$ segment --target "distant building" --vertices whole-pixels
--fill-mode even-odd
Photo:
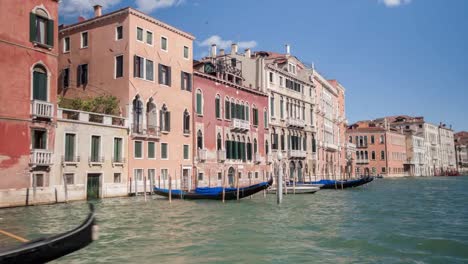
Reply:
[[[1,63],[0,80],[2,80],[0,90],[0,207],[33,204],[36,191],[43,189],[53,189],[50,180],[50,167],[53,162],[53,156],[56,119],[56,103],[58,51],[57,35],[58,11],[58,0],[32,0],[28,1],[2,0],[0,11],[0,45]]]
[[[269,175],[271,160],[270,150],[268,148],[269,130],[266,112],[268,108],[268,95],[261,91],[252,89],[243,85],[243,71],[242,63],[229,55],[217,55],[215,45],[213,49],[211,56],[194,63],[194,87],[193,96],[194,114],[193,137],[194,165],[196,172],[196,186],[202,187],[211,186],[244,186],[266,181]]]
[[[404,165],[407,160],[405,135],[400,132],[378,124],[373,121],[360,121],[350,126],[347,133],[349,142],[356,144],[356,175],[373,175],[371,176],[381,175],[389,177],[395,177],[408,176],[404,169]]]
[[[460,173],[465,175],[468,174],[468,132],[464,131],[456,133],[455,133],[454,137],[456,156],[457,169]]]
[[[145,184],[156,183],[167,187],[170,176],[175,188],[189,189],[193,186],[192,175],[193,160],[187,150],[192,148],[192,133],[189,127],[184,127],[186,120],[192,118],[192,48],[193,36],[132,8],[125,8],[106,14],[101,14],[101,7],[96,5],[94,17],[74,24],[60,27],[60,60],[59,67],[61,75],[59,93],[66,98],[81,97],[91,97],[104,94],[112,94],[120,100],[120,115],[128,119],[129,131],[127,148],[128,156],[127,176],[132,185],[131,192],[142,192]]]

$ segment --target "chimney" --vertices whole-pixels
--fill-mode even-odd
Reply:
[[[290,55],[290,45],[288,44],[285,45],[286,50],[286,54],[289,55]]]
[[[86,18],[82,16],[79,16],[78,18],[78,22],[80,22],[80,23],[86,20]]]
[[[212,44],[211,49],[211,57],[214,58],[217,56],[217,48],[216,44]]]
[[[245,49],[245,56],[246,58],[250,58],[251,56],[251,52],[250,48],[246,48],[248,49]]]
[[[231,46],[231,55],[236,55],[238,51],[238,45],[236,43],[232,43]]]
[[[226,55],[225,54],[225,50],[224,49],[220,49],[219,51],[219,55],[222,56]]]
[[[94,10],[94,17],[100,17],[102,14],[102,6],[100,5],[95,5],[93,6]]]

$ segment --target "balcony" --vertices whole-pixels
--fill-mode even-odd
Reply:
[[[263,163],[264,159],[263,161],[263,157],[259,154],[261,153],[255,153],[254,156],[254,162],[257,164]]]
[[[104,163],[105,159],[103,156],[91,156],[88,158],[88,162],[90,166],[95,165],[100,165]]]
[[[46,150],[42,149],[32,149],[30,153],[30,165],[35,166],[48,166],[52,165],[52,156],[53,152],[51,151]]]
[[[103,114],[74,110],[70,109],[58,108],[57,113],[57,118],[64,121],[82,123],[87,123],[98,124],[108,126],[126,128],[127,124],[126,123],[126,119],[122,117]]]
[[[368,144],[360,144],[356,145],[356,148],[367,148],[368,146]]]
[[[33,118],[40,118],[51,119],[53,118],[54,110],[54,104],[43,101],[37,100],[33,100],[32,103],[32,114]]]
[[[80,161],[80,156],[62,156],[61,160],[63,165],[71,165],[78,164]]]
[[[304,128],[306,124],[305,120],[292,118],[288,118],[290,119],[287,119],[286,123],[288,127]]]
[[[306,158],[307,154],[307,152],[302,150],[289,150],[288,153],[288,157],[294,159],[302,159]]]
[[[369,162],[369,160],[367,159],[357,159],[356,162],[356,164],[368,164]]]
[[[113,167],[116,166],[123,166],[126,162],[126,161],[125,157],[112,157],[112,163]]]
[[[207,157],[207,150],[205,149],[198,149],[197,151],[198,161],[201,162],[206,161]]]
[[[218,162],[224,162],[226,159],[226,151],[224,150],[218,150],[217,153],[217,158]]]
[[[249,131],[250,127],[249,121],[239,119],[235,118],[233,118],[231,122],[231,130],[237,132],[245,132]]]
[[[132,124],[132,126],[131,133],[133,137],[138,138],[148,138],[159,139],[161,135],[161,131],[159,127],[160,126],[147,125],[146,127],[141,124]]]
[[[160,138],[160,131],[159,126],[155,126],[149,125],[147,127],[146,133],[149,138]]]
[[[339,150],[339,146],[335,144],[326,142],[324,142],[324,145],[325,149],[332,151],[337,151]]]

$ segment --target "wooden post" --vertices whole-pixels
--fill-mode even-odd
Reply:
[[[263,182],[265,182],[265,171],[263,170],[262,172]],[[264,198],[266,198],[266,188],[265,190],[264,188],[263,193]]]
[[[223,176],[222,187],[223,185],[222,192],[222,201],[224,204],[225,200],[225,194],[226,178],[226,172],[227,171],[223,170]]]
[[[211,187],[211,172],[212,172],[210,168],[208,171],[208,180],[209,182],[208,187]]]
[[[29,188],[27,188],[26,191],[26,206],[30,205],[29,204]]]
[[[153,174],[151,178],[150,176],[150,188],[149,192],[151,196],[152,195],[154,190],[154,176]]]
[[[161,188],[161,175],[159,175],[158,178],[158,188]]]
[[[58,203],[58,196],[57,189],[55,186],[55,202]]]
[[[180,189],[179,187],[180,191],[180,198],[183,199],[182,186],[183,177],[182,176],[183,172],[181,172],[179,179]]]
[[[129,195],[133,194],[132,193],[132,177],[129,177]]]
[[[65,198],[65,202],[68,203],[68,189],[66,179],[64,174],[61,176],[63,176],[64,184],[64,190]]]
[[[252,176],[251,171],[249,175],[248,173],[249,177],[249,186],[253,185],[252,184]],[[249,199],[252,199],[252,195],[251,196],[250,194]]]
[[[147,192],[146,185],[146,177],[143,178],[144,182],[144,195],[145,203],[147,201],[146,192]]]
[[[137,196],[138,192],[138,188],[137,183],[138,185],[138,179],[135,179],[134,184],[135,182],[135,196]]]
[[[236,183],[237,187],[236,185],[237,191],[237,201],[239,201],[239,190],[240,192],[239,187],[239,178],[238,173],[239,175],[238,169],[235,170],[236,174],[235,176],[236,178],[237,183],[236,181]]]
[[[296,176],[294,176],[293,183],[293,194],[296,194]]]
[[[169,203],[171,203],[172,199],[172,186],[171,181],[171,177],[169,174],[169,180],[168,184],[169,188],[169,197],[168,197],[169,199]]]

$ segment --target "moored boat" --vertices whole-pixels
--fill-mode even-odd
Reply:
[[[36,239],[5,250],[0,252],[0,263],[43,263],[51,261],[81,249],[93,242],[97,237],[97,227],[95,224],[94,206],[90,203],[90,212],[84,222],[79,226],[74,229],[64,233],[48,237]]]
[[[171,191],[171,199],[188,199],[193,200],[198,199],[221,200],[223,199],[223,187],[199,187],[192,191],[186,191],[175,189]],[[257,184],[245,187],[239,187],[239,199],[245,198],[268,188],[273,182],[272,177],[268,182],[264,182]],[[238,188],[224,188],[224,200],[233,200],[237,199]],[[169,189],[163,189],[154,187],[155,194],[166,197],[169,197]]]
[[[320,190],[320,187],[315,186],[311,185],[303,184],[302,185],[292,186],[287,186],[286,188],[287,194],[312,194]],[[267,190],[267,193],[272,194],[276,194],[277,190],[277,188],[276,187],[272,187]]]
[[[323,189],[338,189],[356,187],[366,184],[372,181],[373,181],[374,177],[368,176],[366,176],[361,178],[352,180],[322,180],[313,182],[309,182],[309,183],[314,184],[322,184],[324,185],[320,188]]]

